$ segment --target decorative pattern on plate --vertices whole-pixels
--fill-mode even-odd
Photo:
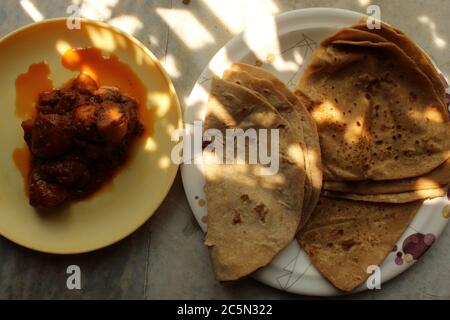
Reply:
[[[414,233],[406,238],[403,242],[402,247],[402,251],[397,251],[396,256],[395,263],[402,266],[403,262],[410,263],[414,260],[418,260],[431,246],[434,242],[436,238],[433,234],[429,233],[428,234],[418,233]]]

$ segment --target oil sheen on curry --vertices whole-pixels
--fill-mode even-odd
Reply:
[[[137,139],[150,131],[144,126],[145,120],[145,87],[131,69],[113,56],[104,57],[100,50],[92,48],[68,50],[61,59],[65,68],[81,73],[59,89],[53,89],[48,76],[50,72],[46,63],[33,64],[26,74],[20,75],[16,81],[16,114],[23,119],[22,125],[25,140],[29,153],[28,168],[21,168],[22,173],[26,175],[26,186],[30,204],[38,208],[54,208],[71,201],[82,199],[92,194],[113,177],[129,157],[130,150]],[[21,151],[17,149],[14,156],[17,165],[26,166],[23,161],[17,161]]]

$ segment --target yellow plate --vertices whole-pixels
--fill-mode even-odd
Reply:
[[[24,27],[0,40],[0,77],[1,99],[0,128],[0,234],[13,241],[28,248],[50,253],[67,254],[86,252],[104,247],[122,239],[134,231],[152,216],[170,189],[178,168],[170,159],[171,150],[174,144],[171,140],[171,131],[182,127],[180,106],[172,83],[153,54],[134,38],[104,23],[82,20],[81,29],[69,30],[66,26],[66,19],[52,19]],[[152,136],[140,144],[137,151],[125,168],[115,177],[113,186],[87,200],[78,202],[56,212],[45,214],[38,213],[28,203],[28,198],[24,191],[23,178],[14,163],[12,156],[13,150],[24,145],[21,121],[15,114],[15,81],[18,75],[26,72],[32,63],[46,61],[49,65],[54,86],[58,87],[78,74],[66,69],[61,65],[61,55],[66,47],[96,47],[107,53],[113,53],[123,62],[128,64],[146,86],[148,91],[147,108],[156,108]]]

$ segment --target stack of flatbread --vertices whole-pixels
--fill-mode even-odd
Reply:
[[[369,266],[381,264],[408,226],[425,199],[444,195],[450,180],[450,162],[449,158],[450,130],[444,87],[441,78],[428,57],[403,33],[385,24],[380,29],[368,30],[365,23],[341,30],[325,40],[314,53],[312,61],[300,79],[294,95],[280,80],[261,68],[244,64],[234,64],[219,78],[213,78],[204,129],[214,129],[224,132],[228,129],[279,129],[280,166],[276,175],[260,175],[265,165],[240,162],[229,164],[217,164],[217,157],[224,159],[224,154],[217,154],[215,149],[205,145],[203,152],[208,207],[206,244],[209,249],[217,279],[223,281],[239,279],[266,265],[296,237],[316,268],[336,287],[349,292],[367,280]],[[225,139],[218,142],[226,147]],[[245,147],[246,160],[249,155]]]
[[[449,151],[450,145],[448,111],[445,102],[445,89],[440,77],[426,55],[404,34],[385,24],[381,24],[381,29],[368,30],[364,23],[344,29],[323,41],[321,47],[316,50],[312,62],[298,83],[298,89],[316,102],[310,110],[319,129],[323,157],[325,194],[333,197],[376,202],[402,203],[443,195],[450,176]]]
[[[249,140],[245,139],[245,161],[226,164],[219,164],[225,162],[226,152],[218,156],[215,148],[205,147],[203,151],[203,172],[205,177],[208,208],[206,244],[209,248],[215,273],[218,280],[225,281],[235,280],[247,275],[266,265],[284,248],[294,239],[299,228],[304,225],[315,208],[320,196],[322,180],[319,140],[315,124],[307,110],[306,97],[298,98],[278,79],[268,72],[258,67],[244,64],[234,64],[223,75],[222,79],[216,77],[212,79],[211,88],[203,130],[214,129],[224,132],[228,129],[267,129],[269,136],[272,129],[279,129],[279,171],[275,174],[260,174],[264,166],[260,164],[251,164],[248,160]],[[220,142],[225,149],[227,136]]]
[[[441,78],[428,57],[402,32],[383,23],[380,29],[369,30],[364,22],[352,27],[344,29],[323,41],[314,53],[312,61],[298,83],[297,88],[299,94],[308,96],[313,102],[308,109],[317,125],[320,139],[324,178],[323,195],[318,206],[298,238],[301,245],[308,254],[316,268],[340,290],[350,291],[367,279],[367,266],[380,264],[406,229],[423,200],[445,195],[450,178],[449,146],[450,142],[450,126],[445,98],[445,90]]]

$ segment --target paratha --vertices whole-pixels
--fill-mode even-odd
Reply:
[[[349,292],[364,282],[368,276],[367,270],[368,266],[381,264],[404,232],[423,202],[419,201],[403,204],[379,204],[321,197],[318,206],[298,237],[298,241],[310,258],[316,269],[338,289]]]
[[[354,44],[339,40],[327,46],[316,49],[312,61],[297,85],[297,89],[315,101],[311,113],[318,126],[325,180],[337,181],[392,180],[413,177],[425,174],[442,164],[449,157],[450,133],[450,126],[447,113],[441,101],[437,96],[429,79],[404,52],[392,43],[375,44],[371,42]]]
[[[204,163],[202,167],[206,182],[207,204],[208,208],[207,223],[208,227],[205,243],[208,247],[217,279],[221,281],[235,280],[245,276],[266,265],[285,247],[293,240],[300,224],[303,201],[305,174],[302,150],[289,124],[272,106],[244,87],[215,77],[212,81],[205,122],[205,130],[212,128],[223,131],[229,128],[242,129],[279,129],[279,172],[274,175],[261,175],[262,164],[214,164],[216,154],[206,146],[203,153]]]
[[[445,87],[441,77],[434,66],[427,54],[422,50],[405,34],[401,31],[381,21],[381,28],[369,30],[364,19],[362,22],[352,27],[355,29],[366,31],[384,38],[401,48],[418,66],[428,77],[432,83],[435,91],[439,98],[443,99],[443,103],[445,104]]]
[[[349,193],[333,191],[324,191],[323,194],[328,197],[353,200],[370,202],[379,203],[404,203],[413,202],[413,201],[430,199],[445,196],[449,188],[446,186],[433,189],[428,189],[405,192],[398,193],[380,194],[361,194]]]
[[[390,194],[421,190],[427,190],[439,188],[449,184],[450,182],[450,158],[440,166],[429,173],[422,176],[397,180],[373,181],[368,180],[366,181],[343,182],[335,181],[324,181],[323,190],[360,194],[358,195]]]
[[[294,106],[301,117],[303,124],[303,131],[305,143],[307,147],[306,157],[309,161],[306,161],[306,168],[309,173],[312,187],[311,199],[310,199],[306,209],[305,208],[303,223],[307,223],[306,222],[314,209],[320,196],[320,192],[322,187],[322,180],[323,176],[322,169],[321,151],[319,141],[316,124],[307,110],[308,106],[312,103],[308,97],[304,95],[297,96],[280,80],[269,72],[259,67],[241,63],[233,63],[230,70],[242,71],[246,72],[257,78],[264,79],[271,81],[275,88],[283,94],[290,103]]]
[[[306,177],[305,182],[304,205],[303,210],[305,212],[309,203],[312,191],[311,172],[307,155],[307,147],[304,141],[303,128],[303,123],[300,116],[294,107],[286,98],[282,93],[278,91],[270,81],[257,78],[244,71],[230,70],[226,70],[223,75],[223,80],[230,81],[247,88],[252,91],[274,107],[280,114],[283,117],[290,123],[296,137],[303,151],[304,157]]]

